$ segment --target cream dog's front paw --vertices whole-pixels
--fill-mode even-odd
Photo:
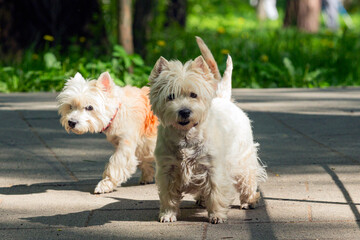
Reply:
[[[176,215],[173,213],[160,213],[159,218],[159,222],[163,223],[170,222],[176,222],[177,220]]]
[[[107,178],[106,178],[102,180],[101,180],[97,185],[94,191],[95,194],[99,194],[112,192],[114,188],[114,184]]]
[[[154,177],[152,176],[142,176],[140,179],[140,185],[144,185],[154,183]]]

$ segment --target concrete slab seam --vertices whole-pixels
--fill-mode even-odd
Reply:
[[[298,202],[305,202],[314,203],[329,204],[344,205],[348,205],[348,202],[337,202],[323,201],[315,200],[297,199],[279,198],[268,197],[264,197],[265,200],[276,201],[281,201]],[[360,205],[360,203],[351,202],[355,205]]]
[[[79,180],[66,164],[59,158],[51,148],[37,132],[30,123],[23,115],[20,111],[15,110],[19,115],[22,120],[26,123],[31,131],[40,141],[46,148],[54,157],[65,169],[66,171],[73,180],[78,181],[80,181]]]
[[[89,214],[84,224],[84,227],[88,227],[88,225],[94,213],[94,210],[91,210],[89,213]]]
[[[207,237],[207,231],[209,223],[208,225],[208,223],[204,223],[202,235],[202,240],[205,240]]]
[[[307,212],[309,222],[312,222],[312,207],[309,203],[308,205]],[[305,188],[307,195],[307,200],[310,200],[309,189],[309,185],[308,181],[305,181]]]

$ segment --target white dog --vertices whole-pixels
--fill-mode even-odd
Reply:
[[[98,80],[87,81],[78,73],[72,78],[67,81],[63,90],[57,97],[59,110],[61,117],[60,121],[67,132],[71,131],[77,134],[83,134],[87,132],[96,133],[102,132],[106,134],[107,140],[113,144],[115,148],[115,153],[111,156],[103,174],[103,179],[99,182],[94,191],[96,193],[103,193],[110,192],[119,184],[123,183],[135,172],[138,165],[142,172],[140,183],[145,184],[153,181],[154,170],[152,164],[154,160],[153,153],[155,146],[158,122],[156,116],[152,113],[148,97],[149,87],[137,88],[128,86],[121,88],[115,85],[108,72],[101,74]]]
[[[193,194],[197,200],[205,203],[211,223],[220,223],[226,220],[229,206],[236,197],[236,192],[240,193],[240,203],[242,208],[254,207],[261,194],[257,193],[258,182],[266,179],[266,172],[257,156],[257,143],[254,143],[250,121],[246,114],[230,100],[232,62],[229,56],[227,63],[227,69],[222,82],[215,60],[210,51],[199,37],[198,43],[204,57],[200,56],[193,61],[188,61],[184,65],[178,61],[168,61],[162,57],[156,62],[149,78],[151,86],[150,93],[150,100],[153,111],[158,117],[161,123],[158,129],[158,137],[155,150],[156,166],[156,181],[159,190],[160,204],[159,222],[175,222],[179,209],[179,205],[183,193]]]

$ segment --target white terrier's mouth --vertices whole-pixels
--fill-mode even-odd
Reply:
[[[84,133],[76,129],[72,128],[71,130],[70,128],[70,131],[76,134],[81,135]]]

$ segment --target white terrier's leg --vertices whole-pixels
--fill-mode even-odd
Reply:
[[[154,180],[154,169],[153,165],[154,159],[153,157],[143,157],[139,162],[139,169],[141,170],[142,174],[140,180],[140,184],[142,185],[152,183]]]
[[[162,169],[157,170],[156,182],[158,186],[159,192],[160,203],[160,207],[159,222],[175,222],[177,219],[177,215],[179,211],[179,207],[180,201],[182,197],[178,184],[178,182],[174,181],[174,177],[170,175]]]
[[[242,181],[237,184],[238,191],[240,192],[240,208],[243,209],[255,208],[256,204],[259,200],[260,196],[259,192],[257,192],[257,177],[255,173],[256,172],[250,172],[248,176],[244,177]]]
[[[194,197],[194,198],[196,202],[195,204],[201,207],[205,207],[205,200],[203,194],[204,193],[199,193],[199,194]]]
[[[210,179],[209,184],[210,192],[208,196],[204,196],[206,208],[207,208],[209,218],[209,222],[213,224],[224,223],[227,219],[227,214],[231,203],[234,199],[235,193],[235,188],[229,188],[229,182],[227,182],[221,177],[213,174]]]
[[[136,146],[128,144],[119,144],[119,146],[116,150],[114,154],[110,158],[109,162],[106,166],[103,174],[103,178],[97,185],[93,193],[104,193],[111,192],[117,185],[122,183],[126,181],[136,170],[138,163],[137,159],[135,155],[135,150]]]
[[[213,224],[216,224],[225,222],[227,218],[227,214],[229,205],[229,202],[227,198],[221,192],[216,189],[212,189],[210,194],[206,199],[205,204],[208,210],[209,222]]]

